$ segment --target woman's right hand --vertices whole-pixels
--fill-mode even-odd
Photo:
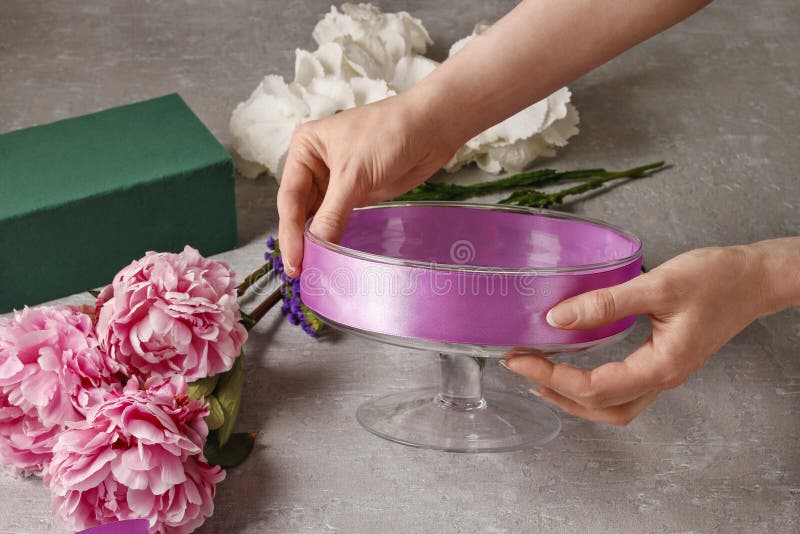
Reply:
[[[315,214],[311,230],[322,238],[336,242],[341,237],[350,209],[392,198],[415,187],[444,165],[461,145],[480,132],[537,101],[642,40],[667,28],[704,6],[710,0],[641,0],[635,3],[607,0],[575,3],[535,0],[525,0],[507,15],[442,64],[417,85],[400,95],[300,126],[292,139],[278,196],[280,245],[288,275],[297,277],[302,260],[303,226],[308,217]],[[574,38],[561,39],[567,33]],[[557,40],[562,46],[552,47]]]
[[[303,232],[305,221],[313,215],[311,231],[323,239],[335,242],[341,238],[350,211],[354,208],[390,199],[419,185],[448,161],[463,140],[446,140],[441,136],[442,128],[432,111],[424,107],[425,99],[415,99],[412,91],[365,106],[347,110],[324,119],[303,124],[295,131],[287,157],[278,194],[279,226],[279,240],[287,275],[299,276],[303,250]]]

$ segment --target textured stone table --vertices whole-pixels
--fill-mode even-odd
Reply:
[[[544,448],[504,454],[462,455],[416,450],[382,441],[360,429],[353,416],[357,405],[371,396],[427,383],[437,364],[434,357],[337,335],[317,342],[272,313],[255,331],[248,348],[248,381],[240,428],[260,431],[255,453],[218,488],[216,513],[201,532],[800,532],[800,310],[761,319],[740,334],[683,386],[662,396],[626,429],[600,426],[565,416],[562,434]],[[644,238],[647,265],[653,266],[682,251],[702,245],[739,243],[800,233],[800,165],[798,159],[800,76],[800,4],[792,0],[718,2],[693,18],[571,85],[582,119],[581,132],[557,158],[543,163],[565,169],[586,166],[626,167],[665,158],[675,166],[668,172],[565,208],[633,228]],[[231,140],[226,126],[231,111],[267,73],[292,74],[294,47],[312,48],[311,29],[330,4],[323,1],[106,1],[4,0],[0,5],[0,132],[178,91],[224,144]],[[237,180],[241,249],[220,255],[243,273],[259,265],[264,238],[277,230],[274,181]],[[436,42],[432,55],[440,60],[452,42],[471,31],[474,22],[498,18],[513,2],[412,2],[379,2],[385,10],[405,9],[424,20]],[[0,533],[63,532],[49,510],[48,494],[39,480],[18,481],[0,475]],[[629,339],[605,353],[571,358],[583,366],[623,357],[648,335],[646,323],[641,323]],[[499,366],[491,366],[489,381],[508,381]]]

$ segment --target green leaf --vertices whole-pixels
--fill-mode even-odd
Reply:
[[[204,454],[209,464],[216,465],[226,468],[231,468],[240,465],[249,455],[252,452],[257,434],[255,433],[237,433],[232,435],[225,446],[220,446],[218,441],[212,436],[208,439],[204,448]]]
[[[245,375],[244,358],[244,352],[242,352],[236,360],[232,369],[221,375],[219,382],[215,391],[215,395],[221,406],[224,414],[224,423],[218,430],[218,435],[219,443],[221,447],[225,446],[233,431],[240,407]]]
[[[219,428],[223,425],[225,419],[224,412],[220,403],[214,395],[209,395],[205,397],[205,401],[209,409],[209,413],[205,420],[209,430],[215,430]]]
[[[213,375],[188,384],[188,394],[191,399],[199,399],[208,395],[213,392],[219,381],[221,375]]]

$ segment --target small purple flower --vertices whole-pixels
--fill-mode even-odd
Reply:
[[[281,311],[288,319],[291,324],[300,326],[309,335],[316,336],[322,325],[321,321],[302,303],[301,294],[300,277],[291,278],[285,273],[278,240],[271,236],[266,241],[266,246],[268,250],[265,254],[265,259],[271,260],[275,272],[280,273],[281,285],[280,290],[282,298]]]
[[[305,322],[304,321],[301,325],[302,329],[309,335],[313,337],[316,337],[317,333],[313,328],[312,326]]]
[[[283,263],[282,258],[279,254],[276,254],[272,256],[273,264],[274,269],[282,274],[282,276],[285,276],[284,271],[284,267]]]
[[[290,302],[290,309],[293,314],[298,314],[302,312],[302,303],[298,300],[300,299],[293,298]]]

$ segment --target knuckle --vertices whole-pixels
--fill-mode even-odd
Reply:
[[[313,140],[315,137],[317,128],[314,122],[308,122],[296,126],[291,136],[290,145],[290,152],[300,156],[312,151],[313,145]]]
[[[601,289],[592,293],[588,305],[588,312],[591,317],[610,317],[614,315],[616,311],[616,304],[612,293],[607,289]]]
[[[285,184],[278,188],[276,200],[277,200],[277,207],[280,218],[279,222],[283,222],[290,214],[293,207],[291,193]]]
[[[319,211],[314,216],[314,222],[317,227],[321,227],[327,230],[338,230],[340,223],[340,218],[335,214],[330,212],[324,211]]]
[[[310,122],[306,122],[296,126],[293,132],[292,137],[292,142],[299,141],[297,142],[303,141],[308,138],[313,130],[314,126],[314,121]]]
[[[592,408],[602,408],[602,399],[596,390],[588,388],[587,389],[581,390],[578,394],[578,399],[581,404],[587,407]]]
[[[313,227],[314,225],[314,232],[317,233],[326,239],[336,239],[344,224],[342,218],[335,213],[327,211],[319,211],[314,216]]]
[[[670,294],[674,291],[674,283],[669,276],[663,275],[653,276],[650,279],[649,290],[657,296],[662,296]]]
[[[649,289],[656,301],[665,304],[676,302],[680,297],[683,292],[680,282],[673,277],[667,274],[662,274],[659,276],[653,276],[651,280]]]

